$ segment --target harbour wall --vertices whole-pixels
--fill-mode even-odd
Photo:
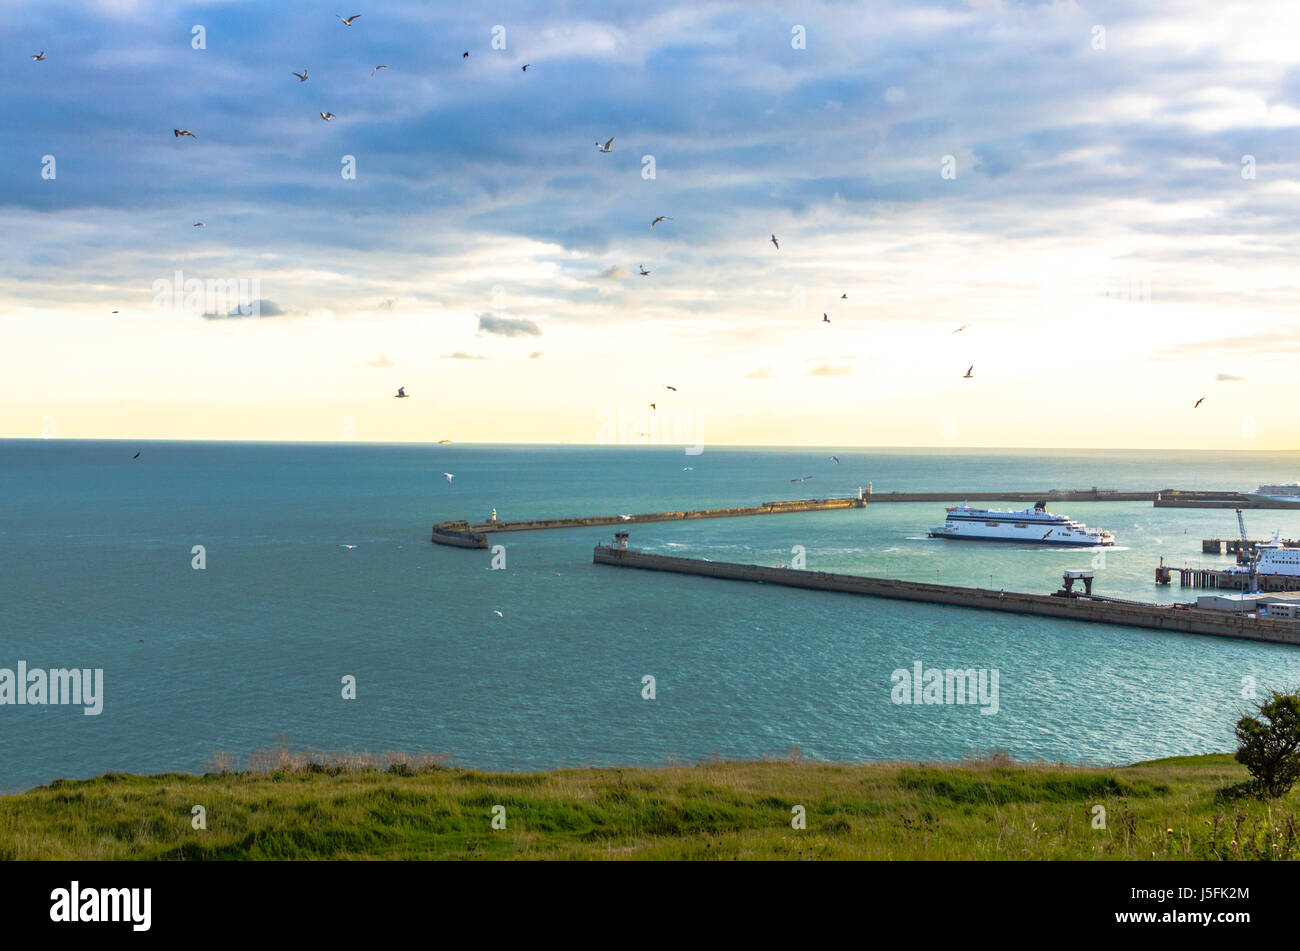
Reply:
[[[1180,606],[1169,606],[1082,596],[1042,595],[742,564],[661,555],[597,545],[592,555],[595,564],[679,573],[728,580],[752,582],[1063,619],[1241,639],[1300,646],[1300,623],[1274,618],[1251,618]]]
[[[465,521],[447,521],[434,525],[431,539],[434,543],[474,548],[488,548],[487,536],[494,533],[602,526],[671,521],[749,516],[861,508],[865,505],[856,497],[765,502],[756,506],[634,514],[627,518],[617,515],[593,516],[511,521],[490,521],[472,524]]]

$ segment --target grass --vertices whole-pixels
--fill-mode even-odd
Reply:
[[[22,794],[0,798],[0,860],[119,859],[171,860],[440,859],[1291,859],[1300,856],[1300,798],[1221,800],[1216,791],[1247,778],[1230,754],[1174,758],[1109,769],[1013,763],[1003,756],[956,764],[821,764],[802,761],[718,762],[648,768],[578,768],[531,774],[495,774],[449,767],[436,757],[331,757],[282,751],[255,754],[240,770],[225,756],[209,774],[108,775],[88,780],[60,780]],[[506,829],[492,829],[492,810],[499,804],[506,808]],[[207,829],[192,829],[193,806],[204,806]],[[806,829],[792,829],[792,806],[805,808]],[[1094,828],[1096,805],[1105,808],[1105,828]]]

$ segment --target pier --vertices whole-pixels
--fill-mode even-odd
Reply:
[[[1256,548],[1263,544],[1272,544],[1272,539],[1264,541],[1255,540],[1229,539],[1212,538],[1202,540],[1202,553],[1218,555],[1227,554],[1237,555],[1238,562],[1242,562],[1253,553]],[[1285,547],[1300,547],[1300,541],[1287,539],[1279,541]]]
[[[726,580],[750,582],[1036,616],[1300,646],[1300,623],[1287,619],[1242,616],[1183,605],[1162,605],[1102,598],[1063,589],[1054,594],[1043,595],[733,563],[652,554],[626,548],[626,534],[622,532],[614,545],[594,548],[593,564],[678,573]]]
[[[1240,493],[1224,491],[1203,491],[1167,489],[1157,493],[1154,502],[1154,507],[1185,508],[1282,509],[1300,508],[1300,503],[1248,498]]]
[[[438,544],[472,548],[487,548],[489,535],[495,533],[601,526],[716,518],[739,517],[862,508],[867,504],[861,497],[853,497],[765,502],[756,506],[619,515],[608,515],[510,521],[491,520],[473,524],[463,521],[444,521],[433,526],[431,541]]]
[[[1155,578],[1156,584],[1171,585],[1173,575],[1178,574],[1180,587],[1239,590],[1245,591],[1250,589],[1250,577],[1248,572],[1232,572],[1219,569],[1196,567],[1177,568],[1161,564],[1156,570]],[[1300,591],[1300,577],[1262,574],[1256,574],[1254,590],[1269,592]]]

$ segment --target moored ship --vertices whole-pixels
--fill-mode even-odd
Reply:
[[[1080,546],[1113,546],[1115,542],[1110,532],[1100,529],[1090,528],[1063,515],[1046,512],[1046,501],[1038,501],[1031,510],[1005,511],[973,508],[966,504],[948,507],[944,525],[929,529],[929,537],[967,540],[1029,543],[1037,545]]]
[[[1241,493],[1246,498],[1268,501],[1291,502],[1300,504],[1300,482],[1295,481],[1278,484],[1262,484],[1253,492]]]

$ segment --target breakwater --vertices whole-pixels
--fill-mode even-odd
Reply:
[[[1300,646],[1300,622],[1274,618],[1254,618],[1180,605],[1161,605],[1063,593],[1044,595],[752,565],[652,554],[614,546],[597,546],[592,555],[595,564],[679,573],[728,580],[760,583],[1063,619],[1250,640]]]
[[[579,527],[595,527],[641,523],[766,515],[789,513],[864,508],[864,502],[856,497],[763,502],[756,506],[617,515],[608,515],[508,521],[488,521],[472,524],[465,521],[444,521],[433,526],[431,541],[438,544],[472,548],[488,548],[488,536],[493,533],[528,531]]]

